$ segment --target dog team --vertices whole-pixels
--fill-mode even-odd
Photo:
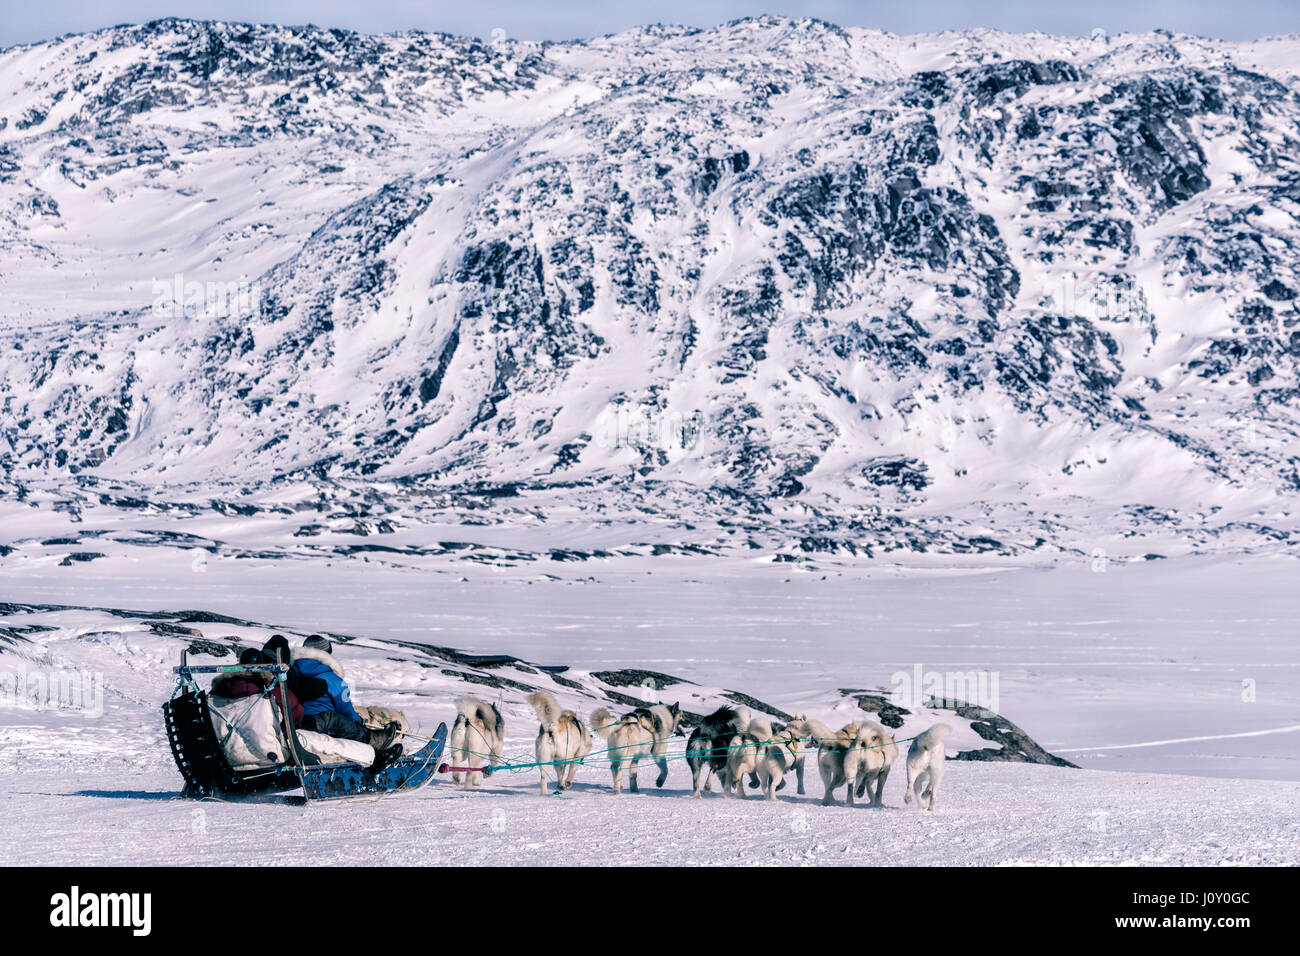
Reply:
[[[746,798],[745,783],[771,800],[786,786],[785,775],[794,770],[799,794],[804,794],[804,760],[814,750],[824,789],[823,805],[837,805],[836,790],[844,786],[847,805],[865,797],[869,806],[883,806],[883,786],[900,751],[893,735],[875,720],[850,723],[836,730],[799,714],[785,725],[751,717],[746,708],[724,706],[701,720],[688,739],[684,756],[691,770],[693,798],[710,791],[715,776],[721,781],[723,796]],[[590,729],[608,743],[601,760],[609,762],[615,795],[622,792],[625,773],[630,791],[638,793],[638,763],[648,759],[659,768],[655,786],[662,787],[668,776],[668,741],[674,736],[684,736],[678,704],[640,707],[616,719],[604,706],[591,713]],[[579,764],[592,750],[588,728],[575,712],[562,709],[550,693],[538,690],[527,698],[540,720],[535,747],[542,795],[548,793],[548,770],[554,770],[555,793],[571,788]],[[452,762],[465,771],[464,787],[478,787],[483,776],[500,765],[505,723],[497,707],[471,696],[457,699],[457,714],[448,742]],[[907,784],[903,800],[910,805],[916,796],[933,811],[945,763],[945,741],[951,732],[949,724],[936,724],[911,740],[906,759]],[[461,772],[454,772],[453,781],[461,785]]]

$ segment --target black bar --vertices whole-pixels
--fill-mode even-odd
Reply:
[[[837,933],[869,916],[875,932],[894,936],[906,927],[918,932],[917,952],[962,945],[999,947],[1012,941],[1101,939],[1182,946],[1192,937],[1227,946],[1257,942],[1249,934],[1264,928],[1273,939],[1291,923],[1293,872],[1284,869],[1162,868],[881,868],[833,869],[816,877],[813,897],[836,901],[840,906],[809,906],[791,914],[783,939],[794,947],[798,931]],[[538,931],[529,916],[552,882],[544,875],[505,861],[489,875],[454,874],[450,881],[410,868],[211,868],[31,869],[8,872],[10,890],[0,898],[0,913],[12,938],[109,935],[129,945],[145,941],[130,927],[75,928],[51,926],[57,894],[135,893],[151,894],[149,939],[171,943],[206,939],[215,926],[256,929],[270,900],[281,900],[284,884],[303,889],[292,902],[292,921],[326,921],[332,950],[345,941],[368,947],[406,942],[431,944],[429,914],[450,901],[438,888],[476,886],[480,905],[498,921],[478,925],[504,945]],[[593,886],[606,879],[622,899],[646,901],[639,915],[592,903],[568,912],[584,938],[603,927],[625,934],[639,922],[651,934],[666,924],[685,929],[704,900],[710,913],[725,905],[755,916],[762,907],[741,885],[757,894],[786,892],[807,874],[752,868],[737,881],[704,869],[638,869],[630,858],[625,869],[586,879]],[[341,882],[355,889],[356,919],[321,906],[313,885],[327,895]],[[381,887],[407,887],[397,899],[385,899]],[[830,921],[821,931],[808,924],[817,920]],[[1223,920],[1245,920],[1243,925],[1222,925]],[[1152,925],[1126,924],[1134,920],[1152,920]],[[375,925],[374,912],[387,914]]]

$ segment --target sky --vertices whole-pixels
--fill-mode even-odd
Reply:
[[[1268,35],[1300,32],[1300,0],[1093,0],[1083,3],[1019,0],[727,0],[441,0],[202,0],[0,0],[0,47],[48,39],[64,34],[169,16],[285,24],[311,24],[377,33],[417,29],[491,38],[501,29],[508,38],[560,40],[594,36],[655,22],[706,27],[737,18],[765,14],[818,17],[843,26],[861,26],[903,33],[989,27],[1016,32],[1035,31],[1086,36],[1099,27],[1111,34],[1149,31],[1156,28],[1228,39],[1251,39]]]

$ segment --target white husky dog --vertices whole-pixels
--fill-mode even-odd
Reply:
[[[504,734],[504,720],[496,707],[477,698],[468,696],[456,699],[458,713],[449,736],[450,758],[453,766],[495,768],[500,761]],[[483,773],[475,770],[466,773],[465,788],[478,787]],[[453,772],[453,782],[459,786],[461,781],[459,772]]]
[[[590,738],[580,719],[573,711],[561,709],[555,698],[548,692],[540,690],[528,696],[527,700],[537,713],[540,723],[535,749],[541,779],[540,786],[543,796],[547,793],[547,766],[555,772],[557,793],[571,787],[579,762],[591,749]]]
[[[794,766],[799,758],[800,728],[793,725],[776,730],[762,721],[752,721],[746,731],[733,737],[728,747],[729,754],[724,782],[724,795],[730,798],[733,787],[741,798],[745,798],[744,779],[745,774],[756,774],[766,799],[774,801],[778,782],[783,782],[785,773]]]
[[[846,802],[853,806],[855,788],[868,774],[881,768],[883,760],[875,732],[861,723],[851,723],[834,732],[819,722],[810,720],[805,723],[810,727],[819,741],[818,766],[824,785],[823,805],[836,805],[834,790],[847,783]]]
[[[797,783],[797,792],[800,796],[805,794],[805,760],[807,753],[807,739],[814,736],[814,732],[808,724],[806,716],[802,714],[796,714],[788,727],[800,736],[801,749],[794,763]],[[786,785],[783,778],[776,789],[781,790]],[[817,743],[814,739],[811,746],[816,747]]]
[[[945,760],[945,740],[953,731],[949,725],[940,723],[933,726],[915,738],[910,745],[906,763],[907,771],[907,786],[904,797],[905,803],[911,804],[916,787],[925,787],[920,794],[921,801],[929,799],[928,810],[935,810],[937,791],[943,775]]]
[[[833,789],[846,782],[843,774],[843,760],[847,747],[847,741],[842,738],[842,732],[832,730],[825,724],[818,720],[808,718],[805,722],[817,747],[818,759],[818,769],[822,778],[824,787],[823,805],[835,804]],[[852,734],[856,734],[855,726]]]
[[[767,744],[773,735],[772,727],[766,720],[752,719],[744,730],[731,737],[725,744],[725,765],[721,774],[724,796],[731,797],[733,788],[741,798],[745,798],[744,777],[747,773],[757,780],[758,767]]]
[[[665,751],[666,742],[678,729],[681,716],[679,705],[675,703],[670,706],[656,705],[646,708],[639,708],[616,720],[605,707],[599,708],[591,714],[592,730],[606,739],[609,749],[614,794],[622,793],[622,768],[628,766],[631,792],[638,792],[637,770],[639,761],[648,755],[658,765],[660,773],[656,781],[656,787],[662,787],[668,775],[668,767]]]
[[[897,760],[899,751],[893,735],[879,723],[872,721],[867,721],[862,724],[864,732],[869,732],[875,739],[874,745],[880,752],[882,759],[880,767],[874,770],[868,770],[858,776],[857,797],[860,798],[866,793],[872,806],[883,806],[883,788],[893,763]]]

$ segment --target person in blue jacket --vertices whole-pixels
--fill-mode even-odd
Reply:
[[[304,713],[303,720],[298,724],[301,729],[370,744],[379,756],[388,758],[388,762],[400,755],[401,749],[394,741],[399,730],[398,724],[390,723],[381,731],[369,731],[352,704],[350,690],[344,678],[342,669],[332,654],[332,643],[322,636],[312,635],[294,653],[290,673],[291,686],[314,686],[321,690],[320,695],[306,699],[300,698]]]

